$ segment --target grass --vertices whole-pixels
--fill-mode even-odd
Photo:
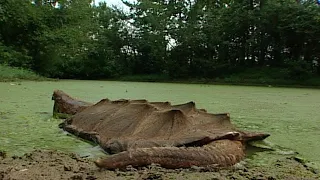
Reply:
[[[41,76],[29,70],[24,69],[15,67],[11,67],[6,65],[1,65],[0,63],[0,81],[3,82],[11,81],[26,80],[34,80],[36,81],[47,80],[47,78]]]

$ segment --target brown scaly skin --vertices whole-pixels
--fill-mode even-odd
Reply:
[[[100,159],[94,162],[99,168],[105,168],[110,170],[119,169],[123,169],[130,165],[134,167],[146,166],[153,163],[158,164],[165,168],[190,168],[191,166],[208,167],[212,168],[225,167],[231,166],[237,163],[243,159],[245,155],[244,150],[243,144],[239,141],[225,140],[220,140],[211,142],[207,145],[200,147],[163,147],[145,148],[141,148],[133,150],[126,151],[116,154],[104,159]]]
[[[179,139],[173,139],[165,138],[161,139],[147,138],[133,137],[129,135],[125,138],[118,138],[122,133],[116,135],[113,143],[107,139],[103,139],[95,127],[106,132],[113,132],[112,129],[105,131],[108,126],[103,127],[92,125],[98,117],[99,122],[104,119],[103,113],[105,113],[108,109],[100,109],[105,104],[112,104],[112,108],[117,106],[122,103],[129,103],[130,101],[126,100],[112,101],[105,99],[96,104],[95,105],[82,101],[76,100],[59,90],[55,90],[52,99],[55,100],[54,113],[60,113],[74,115],[61,124],[61,128],[86,140],[97,142],[104,150],[115,149],[115,154],[106,158],[97,160],[95,163],[98,167],[112,170],[117,169],[123,169],[130,165],[137,167],[146,166],[153,163],[158,164],[165,168],[188,168],[192,166],[196,166],[212,168],[218,168],[231,166],[242,160],[245,156],[245,144],[250,141],[262,140],[269,136],[269,134],[261,133],[244,132],[232,127],[228,114],[207,114],[215,118],[209,120],[217,120],[219,129],[213,129],[217,126],[208,126],[208,124],[197,126],[198,130],[205,133],[212,132],[199,138],[188,131],[181,139],[181,134],[177,133]],[[190,106],[192,111],[196,111],[195,115],[207,112],[200,110],[196,110],[193,104],[188,103],[176,106],[172,109],[165,112],[174,113],[174,118],[185,117],[184,111],[176,109]],[[154,106],[142,103],[149,103],[145,100],[131,101],[139,104],[143,111],[144,110]],[[157,103],[157,107],[164,106],[172,106],[167,103]],[[130,112],[141,113],[134,108],[135,111],[122,111],[122,113]],[[115,122],[123,121],[127,122],[125,118],[120,118]],[[81,116],[80,120],[86,120],[81,122],[76,121],[78,116]],[[165,146],[168,141],[170,147]],[[187,139],[183,140],[186,136],[192,140]],[[171,121],[177,123],[181,121]],[[140,119],[134,122],[140,122]],[[202,122],[203,119],[197,119]],[[109,107],[108,113],[111,112]],[[195,126],[188,126],[192,128]]]

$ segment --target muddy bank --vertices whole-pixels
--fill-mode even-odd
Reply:
[[[94,165],[93,160],[80,157],[76,154],[64,153],[56,151],[37,150],[19,157],[18,156],[8,157],[0,157],[0,180],[18,180],[31,179],[35,180],[40,179],[52,180],[67,179],[81,180],[108,179],[213,179],[217,180],[230,179],[258,179],[262,180],[287,179],[320,179],[319,171],[307,167],[293,158],[284,157],[273,162],[270,166],[250,167],[246,165],[239,165],[230,169],[225,169],[217,171],[206,171],[200,168],[195,167],[190,169],[168,170],[157,166],[151,166],[137,170],[133,168],[128,167],[128,171],[111,171],[99,169]]]

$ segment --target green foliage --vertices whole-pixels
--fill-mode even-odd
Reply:
[[[0,41],[0,64],[7,64],[11,66],[21,67],[25,67],[26,68],[30,66],[30,62],[32,61],[32,57],[31,57],[27,55],[22,52],[14,50],[14,48],[9,46],[4,46]]]
[[[101,3],[97,6],[92,6],[88,0],[61,0],[56,4],[41,0],[32,1],[18,0],[2,0],[0,4],[0,63],[18,67],[29,68],[47,77],[89,79],[99,79],[125,77],[134,76],[130,79],[154,79],[159,81],[165,77],[169,79],[219,79],[239,81],[245,81],[249,79],[262,83],[276,79],[305,82],[320,75],[320,7],[312,1],[279,0],[199,1],[180,1],[138,0],[134,3],[124,2],[130,9],[129,13],[115,8],[110,8],[105,3]]]

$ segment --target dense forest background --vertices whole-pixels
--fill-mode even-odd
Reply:
[[[227,80],[231,78],[241,81],[248,79],[254,79],[263,82],[272,79],[280,79],[284,82],[288,81],[307,82],[320,77],[320,7],[315,0],[307,0],[303,1],[295,0],[139,0],[133,4],[124,1],[130,10],[124,11],[115,7],[109,7],[104,3],[96,5],[89,0],[0,0],[0,64],[29,69],[47,77],[60,78],[97,79],[117,78],[125,76],[154,75],[161,78],[174,79],[198,79]]]

